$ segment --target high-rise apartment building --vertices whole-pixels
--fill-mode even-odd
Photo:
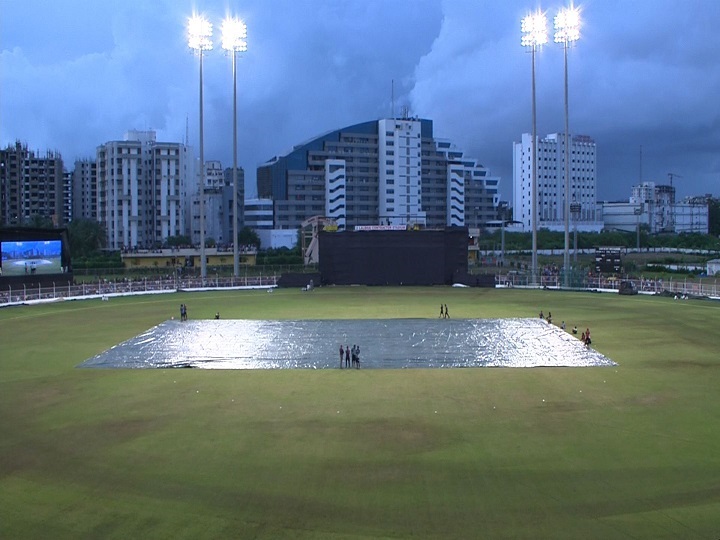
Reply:
[[[257,171],[258,197],[273,200],[274,229],[297,229],[306,219],[318,215],[333,218],[341,229],[364,225],[389,225],[438,227],[453,226],[473,226],[494,219],[498,196],[498,178],[490,176],[487,170],[472,159],[467,159],[450,142],[434,139],[432,120],[412,118],[394,118],[366,122],[336,130],[294,147],[288,154],[276,157],[259,167]]]
[[[169,236],[186,235],[189,227],[187,216],[189,216],[188,192],[193,189],[194,172],[191,148],[181,143],[157,142],[155,131],[142,131],[130,130],[122,141],[111,141],[97,148],[97,194],[98,220],[105,225],[108,237],[107,246],[112,249],[135,248],[150,248],[161,245]]]
[[[95,160],[85,159],[75,161],[75,166],[72,175],[72,212],[73,218],[87,219],[97,221],[98,212],[97,205],[97,165]]]
[[[73,218],[73,173],[65,170],[63,170],[63,193],[62,200],[63,204],[62,215],[62,222],[67,224],[71,222]]]
[[[551,134],[537,141],[537,228],[558,231],[564,230],[565,222],[565,141],[564,134]],[[597,202],[596,191],[596,144],[589,136],[570,136],[569,197],[569,208],[572,212],[570,218],[579,230],[602,230],[602,220],[597,218],[596,211]],[[521,222],[525,231],[532,230],[532,135],[523,133],[521,142],[513,144],[513,216],[515,221]]]
[[[37,217],[50,219],[55,226],[63,226],[67,223],[63,167],[62,156],[57,152],[49,151],[43,154],[28,149],[27,145],[19,142],[0,150],[0,225],[22,225]]]
[[[244,181],[244,172],[243,168],[238,168],[238,209],[234,209],[234,197],[232,168],[223,168],[220,161],[205,161],[205,199],[204,203],[205,217],[205,237],[207,243],[211,238],[218,246],[230,246],[233,241],[233,219],[238,219],[238,231],[243,225]],[[200,241],[200,205],[199,192],[195,190],[190,197],[191,205],[191,241],[197,245]]]

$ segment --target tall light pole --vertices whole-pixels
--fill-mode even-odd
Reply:
[[[201,274],[202,280],[206,278],[207,271],[205,253],[205,180],[203,114],[203,59],[204,51],[211,50],[213,46],[212,41],[212,23],[202,16],[194,15],[188,19],[188,44],[191,49],[198,51],[200,61],[199,66],[199,135],[200,183],[199,189],[200,203],[200,242]]]
[[[521,45],[530,48],[532,61],[532,156],[531,160],[532,176],[532,192],[531,196],[532,212],[532,281],[536,284],[537,276],[537,161],[536,105],[535,70],[535,55],[537,48],[547,42],[547,21],[545,16],[542,12],[538,11],[523,18],[521,22],[521,30],[523,34],[521,40]]]
[[[245,24],[241,19],[228,17],[223,21],[221,26],[222,40],[222,48],[229,52],[232,57],[233,95],[233,203],[234,207],[233,218],[233,246],[234,276],[239,277],[238,232],[238,195],[237,152],[237,94],[236,53],[247,51],[247,29]]]
[[[570,205],[570,210],[572,214],[573,221],[574,227],[574,265],[577,266],[577,250],[578,252],[577,243],[577,222],[581,214],[582,207],[580,203],[575,201],[575,197],[573,194],[573,201]]]
[[[565,154],[564,213],[564,286],[569,288],[569,269],[570,265],[569,250],[569,194],[570,190],[569,163],[570,158],[569,145],[569,124],[568,101],[568,49],[571,44],[579,39],[580,23],[579,10],[572,5],[568,8],[562,8],[554,18],[555,35],[554,33],[554,42],[563,44],[564,56],[564,95],[565,121],[564,146]]]

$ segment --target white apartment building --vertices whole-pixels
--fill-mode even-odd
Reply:
[[[555,231],[565,231],[565,141],[564,134],[555,133],[537,141],[537,228]],[[596,210],[597,203],[596,188],[596,145],[593,139],[587,136],[578,135],[570,137],[569,198],[571,227],[581,231],[600,231],[604,225]],[[513,202],[514,220],[521,222],[525,231],[532,230],[532,135],[523,134],[520,142],[513,145]]]
[[[189,147],[181,143],[157,142],[155,131],[143,131],[131,130],[126,133],[124,140],[107,142],[97,148],[97,219],[106,226],[109,249],[150,248],[161,245],[167,237],[187,234],[187,196],[189,187],[194,178],[192,153]]]
[[[378,121],[378,209],[381,223],[389,225],[426,225],[426,214],[422,209],[421,178],[421,126],[419,121],[411,119],[383,119]]]
[[[345,230],[346,226],[346,161],[341,159],[327,159],[325,162],[325,216],[334,220],[340,230]]]

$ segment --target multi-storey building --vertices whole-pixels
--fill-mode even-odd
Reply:
[[[222,226],[226,213],[223,201],[224,174],[221,162],[217,161],[206,161],[204,169],[205,173],[205,185],[204,190],[205,200],[204,204],[205,218],[205,238],[207,243],[211,238],[218,245],[223,245],[230,241],[230,237],[225,235]],[[192,240],[195,245],[200,243],[200,208],[199,193],[194,193],[191,198],[193,202],[192,225]]]
[[[108,237],[107,246],[112,249],[160,246],[169,236],[187,235],[188,190],[193,189],[191,182],[194,178],[192,153],[189,147],[180,143],[157,142],[155,132],[130,130],[123,141],[111,141],[97,148],[97,194],[98,220],[105,225]]]
[[[412,118],[371,120],[336,130],[294,147],[289,153],[272,159],[257,169],[257,186],[259,198],[273,200],[273,226],[277,229],[298,229],[307,218],[320,215],[333,218],[341,229],[350,229],[359,225],[394,225],[435,227],[472,225],[494,218],[498,195],[498,178],[490,176],[487,170],[473,160],[468,159],[448,142],[434,139],[432,120]]]
[[[97,168],[96,161],[88,159],[76,160],[74,170],[72,174],[72,212],[73,218],[79,218],[97,221]]]
[[[273,201],[269,199],[247,199],[244,204],[245,225],[255,230],[269,230],[273,228]]]
[[[57,152],[49,151],[44,154],[29,150],[27,145],[19,142],[0,150],[0,225],[22,225],[37,217],[50,219],[56,227],[66,225],[66,205],[64,199],[64,174],[62,156]]]
[[[234,211],[234,197],[232,168],[223,169],[220,161],[206,161],[205,166],[205,204],[205,234],[206,242],[211,239],[219,246],[230,246],[233,241],[233,219],[238,218],[238,231],[243,225],[244,179],[244,172],[243,168],[238,168],[238,209]],[[200,202],[198,192],[191,194],[191,236],[193,244],[200,244]]]
[[[658,185],[654,182],[645,181],[632,187],[631,195],[628,201],[599,203],[599,213],[601,212],[606,229],[614,229],[628,231],[635,231],[641,226],[646,227],[651,234],[664,233],[694,233],[707,234],[709,230],[709,210],[708,203],[710,196],[689,197],[680,202],[676,202],[676,193],[673,185]]]
[[[231,167],[224,169],[223,205],[226,210],[224,213],[224,218],[221,223],[221,227],[224,237],[230,239],[234,242],[233,236],[234,232],[233,223],[237,219],[238,232],[244,225],[244,196],[245,192],[244,185],[244,170],[239,166],[237,170],[237,209],[235,207],[233,169]]]
[[[63,201],[62,222],[67,223],[71,222],[73,218],[73,173],[63,170]]]
[[[588,136],[570,136],[569,191],[569,201],[565,202],[565,134],[550,134],[546,138],[537,140],[537,192],[536,196],[537,218],[537,228],[560,231],[565,229],[565,204],[569,204],[570,216],[574,226],[581,230],[592,231],[599,231],[603,225],[596,213],[596,143]],[[520,143],[513,143],[513,219],[520,222],[526,231],[532,229],[532,187],[533,183],[532,166],[532,135],[523,133]]]
[[[470,228],[485,228],[489,222],[497,219],[497,207],[499,203],[499,177],[490,175],[489,171],[475,160],[467,157],[451,142],[446,140],[436,140],[434,150],[430,144],[424,149],[423,170],[427,177],[423,184],[424,199],[437,201],[435,205],[427,207],[428,214],[433,216],[433,221],[439,222],[445,216],[447,226],[464,225]],[[446,205],[442,204],[438,197],[433,197],[433,193],[446,194]],[[443,188],[446,181],[448,188]]]

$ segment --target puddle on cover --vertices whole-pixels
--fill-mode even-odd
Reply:
[[[215,320],[167,321],[84,362],[80,368],[193,368],[216,369],[321,369],[340,367],[339,345],[360,346],[360,367],[364,369],[391,368],[530,367],[580,367],[616,365],[613,361],[591,348],[586,348],[576,337],[552,324],[534,319],[442,319],[326,320]]]

